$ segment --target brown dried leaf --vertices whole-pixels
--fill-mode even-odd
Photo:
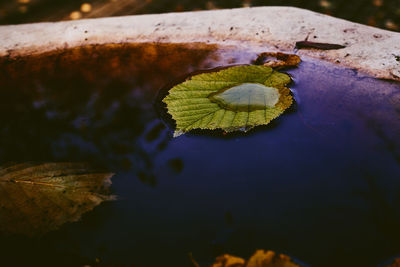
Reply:
[[[276,254],[275,252],[271,251],[257,250],[253,256],[249,259],[246,265],[246,267],[299,267],[301,266],[292,262],[290,257],[286,255],[282,254]]]
[[[292,262],[290,257],[286,255],[282,254],[276,254],[275,252],[271,251],[257,250],[253,256],[252,256],[246,263],[244,259],[233,256],[227,254],[220,256],[216,259],[216,262],[209,267],[302,267],[297,264]]]
[[[324,43],[315,42],[309,41],[300,41],[296,42],[296,48],[300,49],[305,48],[311,48],[323,50],[333,50],[345,48],[346,46],[338,44]]]
[[[216,258],[216,262],[211,266],[209,267],[244,267],[245,261],[244,259],[226,254],[225,254]]]
[[[287,54],[279,52],[276,53],[272,52],[264,52],[259,54],[257,58],[253,63],[257,65],[261,65],[268,66],[273,68],[278,67],[296,67],[301,61],[300,57],[296,55],[292,54]]]
[[[400,267],[400,258],[395,258],[397,259],[394,259],[392,263],[389,265],[385,267]]]
[[[104,201],[114,199],[108,193],[108,189],[111,183],[110,178],[114,175],[111,173],[99,172],[89,168],[86,164],[74,163],[55,163],[33,164],[24,163],[4,168],[0,168],[0,232],[11,234],[39,235],[58,228],[65,223],[79,220],[82,214],[91,210]]]

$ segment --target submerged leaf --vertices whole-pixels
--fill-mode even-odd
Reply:
[[[289,75],[275,71],[272,67],[265,66],[248,65],[250,66],[238,66],[232,67],[215,72],[201,74],[193,76],[184,82],[175,86],[169,90],[169,94],[162,101],[167,104],[167,110],[176,122],[176,126],[175,137],[193,129],[208,129],[210,130],[221,129],[227,132],[238,131],[246,131],[258,125],[266,125],[273,119],[277,117],[292,104],[292,97],[289,90],[286,86],[291,80]]]
[[[250,259],[246,262],[244,259],[233,256],[227,254],[217,257],[216,262],[209,267],[301,267],[301,266],[293,262],[289,256],[282,254],[276,254],[275,252],[271,251],[257,250],[254,255],[250,257]]]
[[[58,228],[65,223],[79,220],[82,214],[91,210],[105,200],[110,200],[114,198],[108,194],[108,189],[111,183],[112,173],[97,172],[89,168],[86,164],[72,163],[46,163],[42,164],[20,164],[0,169],[0,232],[12,234],[39,235]]]

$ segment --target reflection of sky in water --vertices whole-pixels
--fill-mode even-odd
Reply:
[[[388,103],[388,99],[398,99],[399,84],[358,77],[353,71],[330,70],[306,61],[297,69],[289,71],[294,76],[297,106],[266,127],[259,128],[246,135],[238,134],[225,137],[194,133],[171,139],[171,133],[158,118],[152,103],[159,87],[182,74],[182,69],[203,67],[201,56],[194,66],[180,62],[180,70],[174,72],[170,67],[178,64],[163,65],[145,76],[135,68],[136,81],[125,73],[119,81],[104,78],[91,85],[75,73],[75,83],[63,86],[45,80],[37,91],[21,91],[2,89],[3,111],[8,108],[8,115],[0,115],[2,121],[0,157],[2,162],[24,160],[84,160],[117,172],[113,185],[114,192],[120,196],[118,201],[104,204],[93,212],[86,215],[80,223],[70,224],[40,240],[9,238],[0,239],[2,249],[7,240],[9,256],[27,246],[34,255],[40,250],[51,251],[53,256],[46,258],[49,264],[61,260],[73,264],[89,264],[99,257],[102,263],[126,264],[131,263],[140,266],[160,266],[166,262],[182,266],[189,265],[187,254],[192,252],[195,259],[205,266],[216,256],[225,252],[247,257],[257,248],[271,249],[287,253],[315,266],[349,266],[353,265],[374,266],[399,252],[400,224],[400,187],[399,144],[398,101]],[[43,258],[32,256],[32,262],[44,262]],[[26,105],[16,105],[18,100]]]

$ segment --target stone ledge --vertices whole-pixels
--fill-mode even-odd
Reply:
[[[390,79],[400,81],[400,33],[388,31],[343,20],[302,9],[290,7],[256,7],[235,9],[150,15],[145,15],[92,19],[51,23],[40,23],[20,25],[0,26],[0,57],[16,57],[87,45],[115,43],[131,43],[150,42],[181,43],[202,42],[221,45],[234,45],[246,49],[257,51],[278,51],[289,52],[324,60],[346,67],[356,69],[377,78]],[[307,49],[295,50],[295,42],[303,40],[308,36],[310,41],[341,44],[347,48],[336,50],[325,50]]]

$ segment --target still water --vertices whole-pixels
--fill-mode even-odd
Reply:
[[[235,51],[204,44],[139,44],[129,45],[92,46],[14,60],[2,58],[0,80],[0,165],[16,162],[48,162],[69,161],[86,162],[116,173],[113,178],[112,193],[118,196],[118,200],[104,203],[82,217],[81,221],[64,225],[58,230],[37,238],[0,234],[0,253],[2,266],[190,266],[189,252],[201,266],[209,266],[216,256],[227,253],[247,258],[257,249],[268,249],[287,254],[309,266],[376,266],[400,254],[400,84],[366,77],[356,71],[306,59],[297,68],[288,70],[294,81],[290,86],[296,102],[294,106],[268,126],[257,128],[245,134],[224,135],[210,132],[196,132],[172,138],[173,129],[161,119],[157,99],[159,89],[174,83],[194,71],[232,64],[249,64],[257,55],[244,51]]]

